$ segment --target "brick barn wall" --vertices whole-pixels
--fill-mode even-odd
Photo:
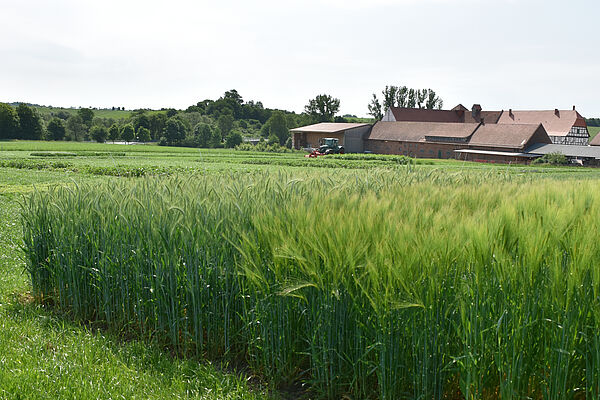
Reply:
[[[499,155],[481,154],[474,154],[464,153],[460,155],[460,160],[481,162],[490,163],[495,163],[506,164],[510,163],[515,164],[515,163],[522,164],[529,164],[532,160],[531,158],[523,157],[512,157]]]
[[[532,160],[524,157],[517,157],[497,155],[461,153],[455,153],[454,150],[471,148],[481,150],[511,152],[520,152],[520,149],[515,149],[496,147],[469,146],[465,144],[454,144],[423,142],[409,142],[376,140],[369,139],[365,141],[365,150],[378,154],[389,154],[404,155],[416,158],[429,158],[458,159],[462,160],[495,163],[518,163],[527,164]]]
[[[463,144],[434,143],[430,142],[413,142],[391,141],[366,139],[365,142],[365,150],[378,154],[389,154],[404,155],[416,158],[431,158],[452,159],[456,158],[456,154],[454,150],[468,147]]]

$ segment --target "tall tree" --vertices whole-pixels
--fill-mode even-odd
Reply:
[[[386,111],[391,107],[395,107],[397,96],[398,91],[398,87],[391,85],[393,86],[386,86],[384,90],[382,91],[383,99],[383,107]]]
[[[0,139],[12,139],[17,138],[19,131],[19,118],[17,113],[13,107],[9,105],[4,103],[0,103]]]
[[[108,135],[108,131],[106,127],[97,125],[93,125],[95,126],[92,126],[89,133],[90,133],[90,137],[94,140],[99,143],[103,143],[105,142]]]
[[[88,129],[91,128],[93,122],[94,114],[93,110],[92,110],[88,108],[82,108],[77,111],[77,113],[81,118],[82,122],[86,125]]]
[[[159,113],[154,113],[149,116],[149,122],[150,126],[149,127],[151,134],[152,140],[158,140],[162,134],[166,123],[167,117],[166,113],[161,112]]]
[[[406,86],[402,86],[398,88],[397,99],[397,106],[400,107],[407,107],[407,102],[409,89]]]
[[[431,89],[427,89],[427,99],[425,107],[428,109],[442,109],[443,107],[443,103],[442,99],[437,96],[436,92]]]
[[[127,143],[133,140],[135,136],[135,131],[133,125],[131,123],[124,125],[121,129],[121,138],[127,142],[125,143]]]
[[[243,99],[241,95],[235,89],[231,89],[233,90],[226,91],[223,97],[225,99],[230,99],[236,102],[237,104],[242,105],[243,103]]]
[[[47,124],[48,139],[53,140],[63,140],[66,135],[66,128],[63,120],[57,117],[55,117],[49,121],[48,126]]]
[[[237,130],[232,130],[227,136],[225,140],[225,146],[228,148],[234,148],[239,145],[243,142],[243,139],[241,133]]]
[[[411,88],[410,90],[409,88],[408,94],[407,107],[410,108],[415,108],[417,103],[417,90]]]
[[[29,140],[42,140],[44,133],[44,127],[41,118],[35,109],[23,103],[22,103],[17,106],[16,111],[19,117],[20,126],[18,138]]]
[[[382,119],[385,114],[390,107],[414,108],[441,109],[443,105],[443,102],[432,89],[414,89],[403,86],[391,86],[386,86],[382,93],[383,102],[379,100],[376,94],[373,94],[370,103],[368,104],[369,114],[378,120]]]
[[[140,142],[149,142],[151,139],[150,131],[147,127],[140,126],[138,130],[137,131],[137,140]]]
[[[186,131],[185,126],[181,120],[175,117],[170,117],[166,122],[164,131],[164,135],[169,145],[174,145],[178,144],[185,139],[186,135]]]
[[[119,128],[116,123],[114,124],[112,124],[108,131],[108,139],[112,141],[113,143],[118,139],[120,135],[120,131]]]
[[[83,140],[84,137],[87,131],[87,127],[84,123],[80,115],[78,114],[73,114],[67,121],[67,130],[71,140],[78,141]]]
[[[200,122],[194,127],[193,134],[196,141],[199,147],[204,148],[215,147],[215,143],[214,139],[215,137],[215,133],[211,125],[204,123]],[[218,132],[217,135],[220,140],[220,135]]]
[[[339,110],[340,104],[340,100],[329,95],[325,94],[320,94],[322,95],[318,95],[313,99],[309,100],[309,103],[305,107],[306,113],[310,115],[315,121],[320,122],[332,121],[334,116]]]
[[[142,112],[135,116],[133,123],[135,131],[139,131],[139,128],[142,127],[149,129],[150,129],[151,123],[150,125],[150,120],[148,116],[145,112]]]
[[[232,129],[234,120],[233,115],[230,113],[226,113],[221,115],[220,115],[217,121],[221,134],[222,139],[226,138]]]
[[[276,136],[280,145],[284,145],[290,135],[288,128],[286,119],[284,115],[281,111],[275,111],[273,113],[268,121],[268,124],[270,128],[270,134]]]
[[[423,106],[426,100],[428,91],[426,90],[428,89],[421,89],[423,90],[418,90],[416,91],[417,105],[418,108],[423,108]]]
[[[379,101],[379,100],[375,94],[371,95],[373,96],[371,102],[368,106],[369,113],[367,113],[377,120],[381,120],[383,117],[382,107],[380,102]]]

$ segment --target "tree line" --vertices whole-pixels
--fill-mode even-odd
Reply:
[[[443,109],[443,100],[438,96],[434,90],[430,89],[415,89],[404,86],[396,86],[392,85],[387,87],[381,92],[382,96],[381,99],[374,93],[368,106],[369,114],[378,120],[382,119],[386,111],[391,107],[414,108],[439,109]]]
[[[298,114],[288,111],[265,108],[260,101],[245,101],[236,90],[229,90],[217,100],[206,99],[183,110],[168,109],[154,110],[134,110],[128,118],[119,119],[98,117],[91,108],[81,108],[75,111],[63,110],[41,114],[36,107],[21,103],[15,107],[0,102],[0,139],[43,140],[70,140],[74,141],[93,140],[98,142],[115,141],[157,142],[161,145],[199,147],[235,147],[241,143],[244,137],[260,138],[268,144],[291,147],[290,128],[333,119],[339,108],[339,100],[327,95],[321,95],[310,101],[304,113]]]
[[[227,91],[217,100],[205,99],[185,109],[135,110],[126,118],[117,119],[97,116],[92,108],[83,108],[71,111],[63,110],[41,114],[36,107],[21,103],[15,107],[0,102],[0,139],[96,141],[156,142],[160,145],[198,147],[236,147],[246,138],[259,138],[270,145],[291,147],[290,128],[322,122],[349,122],[346,117],[337,116],[340,108],[340,100],[328,94],[321,94],[309,100],[301,114],[289,111],[265,108],[260,101],[245,101],[236,89]],[[441,108],[444,102],[430,89],[422,90],[409,89],[404,86],[386,86],[380,101],[374,93],[368,111],[375,119],[381,119],[386,109],[391,106],[410,107]]]

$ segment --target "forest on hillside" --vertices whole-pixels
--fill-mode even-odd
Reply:
[[[346,122],[356,120],[355,116],[335,117],[339,109],[339,100],[327,95],[320,95],[309,101],[303,113],[299,114],[289,111],[265,108],[260,101],[245,101],[236,89],[227,91],[217,100],[206,99],[181,110],[166,108],[159,110],[140,109],[127,112],[120,107],[104,110],[90,108],[66,109],[39,106],[22,103],[8,104],[0,102],[0,139],[94,141],[157,142],[161,145],[196,147],[236,147],[243,143],[244,139],[259,139],[274,148],[292,147],[289,129],[296,127],[324,121]]]

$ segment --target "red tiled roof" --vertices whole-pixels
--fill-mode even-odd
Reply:
[[[469,146],[496,147],[503,147],[507,148],[524,149],[534,139],[534,143],[552,143],[546,132],[541,124],[488,124],[486,123],[478,128],[472,136],[469,142]]]
[[[581,115],[575,110],[554,110],[532,111],[523,111],[514,110],[510,111],[504,111],[498,120],[498,124],[542,124],[550,136],[567,136],[573,126],[586,126],[585,121]]]
[[[461,116],[462,110],[438,110],[428,109],[410,108],[390,107],[396,121],[428,122],[464,122],[464,120]],[[464,111],[465,115],[469,111]]]
[[[598,134],[588,143],[591,145],[596,146],[600,146],[600,134]]]
[[[426,136],[444,138],[442,137],[462,138],[467,139],[475,130],[478,125],[474,123],[449,123],[427,122],[418,122],[410,121],[392,122],[378,121],[373,127],[368,138],[372,140],[405,141],[424,141]]]

